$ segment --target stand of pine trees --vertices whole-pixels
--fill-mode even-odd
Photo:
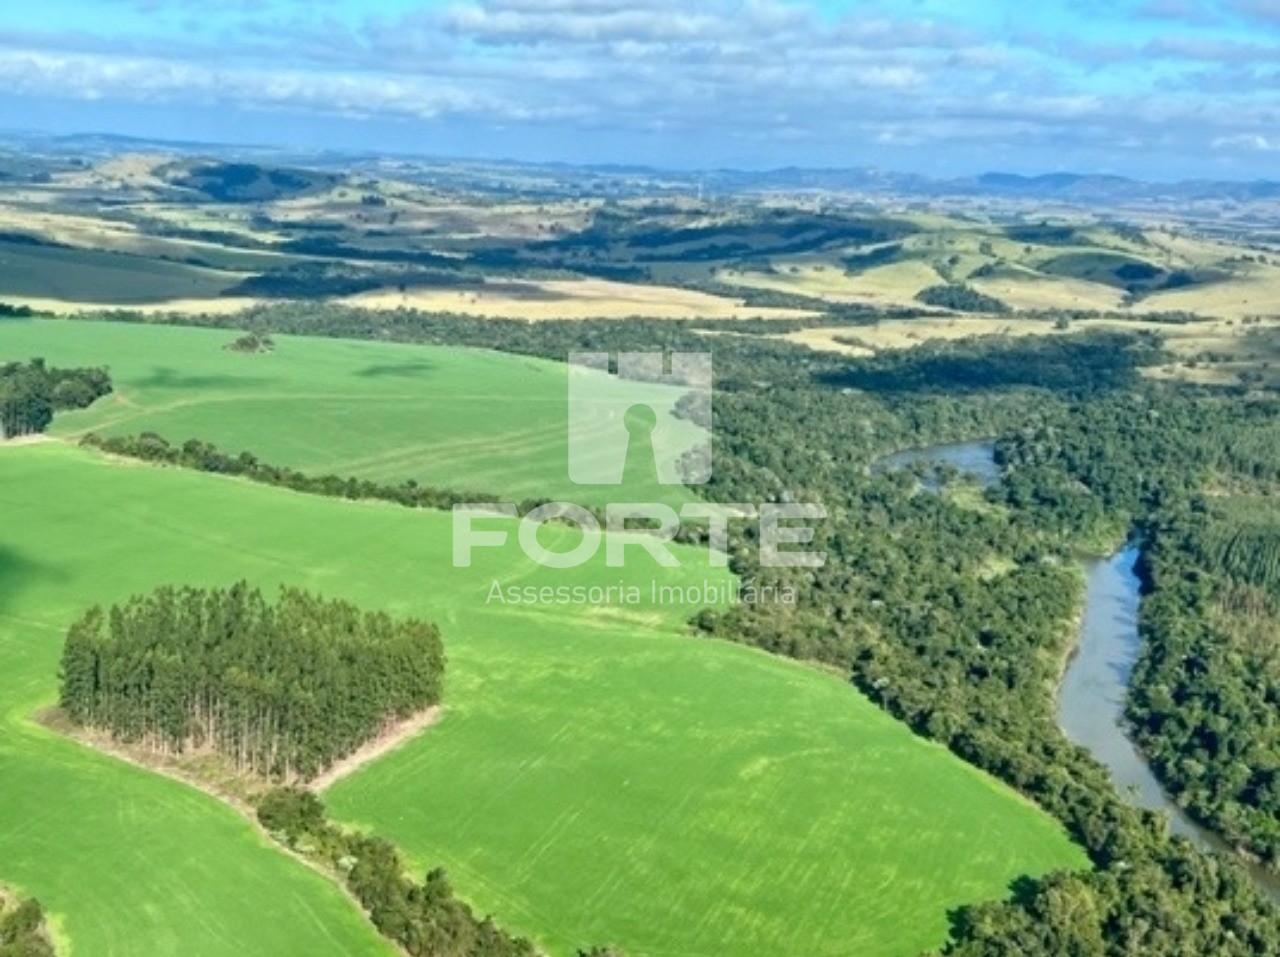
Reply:
[[[164,588],[109,609],[91,608],[68,631],[61,668],[61,705],[69,717],[80,725],[108,732],[119,741],[141,745],[167,755],[203,750],[220,753],[238,770],[277,780],[310,779],[396,722],[439,702],[445,659],[437,628],[421,620],[401,620],[285,587],[274,604],[242,581],[228,589]]]

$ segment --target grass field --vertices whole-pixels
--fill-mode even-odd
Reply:
[[[307,497],[224,478],[118,463],[55,443],[0,449],[0,507],[24,519],[0,527],[0,641],[1,759],[0,818],[21,825],[0,831],[0,878],[42,898],[58,918],[78,954],[359,954],[379,951],[357,916],[324,881],[271,850],[242,822],[209,798],[58,739],[26,719],[53,697],[61,632],[85,604],[112,601],[163,582],[288,581],[399,613],[421,614],[440,622],[450,657],[445,718],[426,734],[339,785],[331,800],[339,816],[374,828],[401,843],[417,865],[446,864],[462,894],[518,931],[535,935],[557,957],[591,941],[614,939],[638,955],[912,955],[943,940],[949,907],[1002,894],[1015,875],[1084,864],[1056,824],[1004,788],[895,724],[837,678],[737,646],[679,637],[689,606],[639,604],[613,608],[505,606],[485,601],[492,583],[615,585],[624,572],[592,564],[572,574],[534,567],[514,548],[481,551],[471,569],[451,568],[448,515]],[[686,557],[684,568],[664,571],[663,584],[724,580]],[[645,585],[646,567],[631,564],[625,580]]]
[[[155,260],[169,260],[177,264],[203,265],[232,272],[249,272],[268,269],[301,261],[301,257],[287,255],[270,250],[233,248],[220,243],[155,235],[134,223],[85,214],[27,208],[20,205],[0,203],[0,219],[6,230],[39,237],[51,243],[77,248],[83,252],[118,253]],[[145,264],[134,270],[135,278],[145,281],[148,271]],[[90,254],[85,262],[91,262],[98,258]],[[74,254],[69,249],[63,254]]]
[[[723,269],[717,274],[723,281],[751,288],[772,290],[823,298],[833,302],[860,302],[888,306],[915,306],[914,297],[920,290],[940,282],[942,278],[926,261],[908,260],[870,268],[850,276],[837,261],[809,261],[796,267],[794,272],[786,265],[772,273],[744,272]]]
[[[0,498],[6,515],[24,519],[5,522],[0,535],[0,821],[0,879],[42,899],[79,957],[132,954],[227,957],[247,955],[370,955],[390,953],[336,886],[280,854],[244,820],[212,798],[76,745],[30,722],[31,714],[53,700],[62,632],[80,605],[118,597],[161,580],[223,578],[254,571],[227,549],[220,562],[207,538],[187,540],[162,503],[157,511],[168,519],[153,524],[144,517],[153,484],[121,468],[94,467],[85,455],[57,446],[0,448]],[[179,486],[183,477],[155,472],[151,482]],[[199,496],[186,501],[197,524]]]
[[[994,277],[970,279],[970,284],[980,292],[998,299],[1014,310],[1050,310],[1054,309],[1112,311],[1121,309],[1124,297],[1123,293],[1112,286],[1064,276],[1048,276],[1020,266],[1010,266],[998,271]]]
[[[85,412],[66,415],[55,424],[55,433],[72,438],[90,430],[109,435],[154,431],[177,443],[194,437],[213,442],[229,452],[250,451],[269,462],[313,472],[360,476],[394,484],[411,478],[423,485],[522,497],[565,497],[568,501],[594,503],[615,496],[615,488],[574,485],[568,481],[567,366],[491,352],[319,339],[281,337],[270,354],[241,354],[223,348],[237,337],[235,332],[66,321],[0,321],[0,357],[45,357],[53,366],[108,365],[118,392]],[[697,430],[669,414],[681,391],[668,387],[626,382],[622,387],[629,401],[649,404],[669,428],[667,443],[659,448],[677,454],[697,438]],[[683,501],[690,497],[683,488],[654,483],[632,489],[642,500]],[[603,410],[583,423],[588,434],[609,424]]]

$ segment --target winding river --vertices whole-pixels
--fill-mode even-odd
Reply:
[[[1127,688],[1140,650],[1138,623],[1141,584],[1135,570],[1140,550],[1132,543],[1110,558],[1095,558],[1084,561],[1087,578],[1086,602],[1079,640],[1059,686],[1056,707],[1057,720],[1065,735],[1088,751],[1109,770],[1117,791],[1133,805],[1165,814],[1172,832],[1187,838],[1204,850],[1234,853],[1220,837],[1197,824],[1166,794],[1143,756],[1127,736],[1123,716]],[[910,468],[922,463],[934,466],[949,465],[988,487],[1001,481],[992,442],[969,442],[909,450],[878,460],[872,468],[876,471]],[[1280,876],[1257,866],[1246,865],[1255,884],[1275,902],[1280,903]],[[925,487],[936,488],[936,481],[925,478]]]

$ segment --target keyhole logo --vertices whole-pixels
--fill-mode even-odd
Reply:
[[[568,474],[573,483],[587,485],[618,485],[639,479],[666,485],[699,485],[710,481],[712,463],[711,416],[712,386],[711,354],[707,353],[619,353],[616,373],[610,374],[608,353],[577,352],[569,354]],[[654,386],[666,387],[660,409],[649,402],[658,403]]]

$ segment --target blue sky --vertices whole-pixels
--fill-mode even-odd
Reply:
[[[463,156],[650,164],[670,167],[873,166],[951,176],[988,170],[1109,172],[1158,178],[1280,178],[1280,0],[680,0],[64,0],[0,5],[0,127]]]

